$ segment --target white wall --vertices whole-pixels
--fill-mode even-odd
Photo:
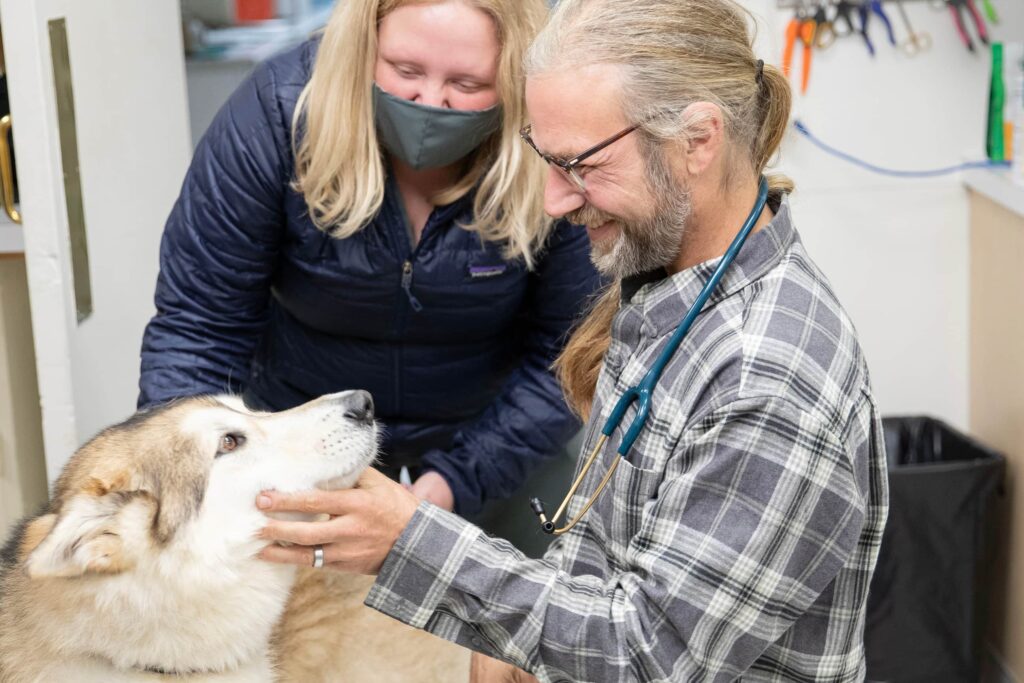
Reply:
[[[967,429],[968,230],[966,193],[958,175],[929,180],[892,179],[867,172],[827,155],[793,131],[786,140],[777,167],[798,183],[792,200],[797,226],[812,256],[827,274],[858,329],[871,371],[876,397],[884,414],[926,413]],[[872,60],[858,35],[840,40],[828,50],[815,52],[807,95],[795,93],[794,112],[816,135],[837,148],[881,166],[908,169],[941,167],[984,158],[990,56],[987,47],[972,55],[960,44],[948,9],[934,9],[923,0],[906,0],[905,6],[916,31],[932,34],[932,50],[912,59],[889,45],[881,22],[873,16],[869,30],[878,54]],[[785,26],[793,13],[764,0],[741,0],[760,20],[757,50],[766,61],[779,65]],[[989,30],[997,39],[1024,40],[1024,5],[1018,0],[993,0],[1002,22]],[[894,2],[884,2],[899,41],[907,34]],[[803,50],[798,46],[794,55],[792,82],[797,85]]]

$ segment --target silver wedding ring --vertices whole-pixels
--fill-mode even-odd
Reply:
[[[312,568],[322,568],[324,565],[324,549],[322,545],[316,545],[313,550],[313,557]]]

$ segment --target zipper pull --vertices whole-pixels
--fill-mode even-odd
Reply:
[[[413,270],[413,265],[411,261],[406,260],[403,265],[401,285],[405,291],[411,306],[415,312],[419,313],[423,309],[422,305],[411,292]]]

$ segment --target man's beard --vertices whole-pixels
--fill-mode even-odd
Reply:
[[[652,150],[644,155],[648,179],[648,194],[652,198],[653,210],[648,216],[628,221],[604,212],[588,204],[566,216],[571,223],[596,227],[610,220],[618,222],[619,233],[616,237],[592,242],[591,258],[598,271],[605,275],[620,279],[666,266],[676,260],[681,248],[683,233],[692,211],[692,204],[688,190],[678,185],[661,150]]]

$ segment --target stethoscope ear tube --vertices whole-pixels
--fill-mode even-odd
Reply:
[[[547,519],[544,504],[539,498],[535,497],[530,499],[530,506],[533,511],[538,517],[541,523],[543,532],[551,535],[555,529],[555,525]]]
[[[621,459],[626,457],[644,427],[650,411],[651,397],[663,371],[679,347],[727,269],[736,257],[763,211],[767,201],[768,187],[766,178],[761,176],[755,205],[719,263],[654,364],[638,385],[627,389],[616,403],[601,431],[601,436],[558,509],[550,520],[546,516],[543,502],[536,498],[530,500],[531,507],[540,520],[544,532],[548,534],[561,535],[576,525],[594,503],[611,478]],[[620,425],[628,408],[635,400],[639,403],[637,413],[621,441],[615,458],[599,484],[579,514],[564,527],[556,528],[558,522],[607,440]]]
[[[530,503],[533,510],[538,516],[544,532],[550,535],[560,535],[566,532],[578,523],[594,503],[601,492],[609,482],[621,459],[618,455],[609,467],[601,481],[581,511],[565,526],[561,528],[556,528],[556,524],[563,515],[570,501],[581,483],[592,466],[607,440],[607,436],[602,434],[595,445],[583,468],[552,518],[547,520],[543,502],[536,498],[531,499]]]

